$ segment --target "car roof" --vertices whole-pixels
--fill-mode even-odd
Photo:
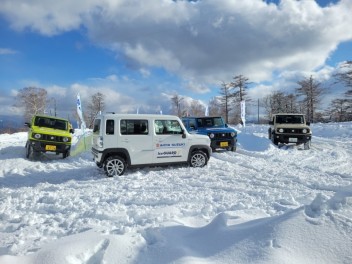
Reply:
[[[178,118],[177,116],[173,115],[169,115],[151,114],[121,114],[109,113],[105,113],[107,114],[102,114],[97,116],[96,118],[102,118],[100,117],[109,118],[130,118],[134,119],[147,118],[157,118],[164,119],[171,118],[173,119]]]
[[[38,117],[47,118],[56,119],[69,122],[67,119],[54,116],[44,115],[35,115],[32,117]]]
[[[276,113],[278,114],[273,114],[273,116],[282,115],[304,115],[306,114],[298,113]]]

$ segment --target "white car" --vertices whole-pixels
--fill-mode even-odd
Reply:
[[[122,175],[127,167],[155,165],[166,165],[178,163],[187,163],[193,167],[202,167],[206,165],[211,155],[210,141],[209,137],[202,135],[189,134],[181,121],[177,116],[167,115],[115,114],[110,113],[97,116],[94,122],[92,145],[92,152],[96,163],[98,167],[103,167],[108,177]]]

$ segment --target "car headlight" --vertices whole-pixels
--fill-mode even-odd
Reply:
[[[231,132],[231,137],[233,137],[237,134],[235,132]]]
[[[41,138],[41,134],[34,134],[34,138],[39,139]]]
[[[309,131],[309,129],[303,129],[302,132],[304,133],[308,133]]]
[[[210,138],[214,138],[215,135],[212,133],[210,133],[209,136]]]
[[[63,142],[68,142],[69,140],[69,138],[67,137],[63,137]]]
[[[281,127],[278,131],[281,133],[285,132],[284,131],[283,127],[282,129]]]

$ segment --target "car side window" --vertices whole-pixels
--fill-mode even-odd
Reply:
[[[194,130],[196,129],[196,120],[194,119],[189,119],[189,127]]]
[[[100,121],[101,121],[100,119],[96,119],[94,122],[93,130],[93,134],[99,134],[100,130]]]
[[[177,120],[155,120],[155,132],[157,135],[176,134],[183,134],[182,128],[180,124]]]
[[[114,120],[107,120],[106,123],[106,134],[109,135],[114,135]]]
[[[120,121],[120,133],[123,135],[147,135],[149,134],[148,125],[148,120],[129,120],[125,119]]]

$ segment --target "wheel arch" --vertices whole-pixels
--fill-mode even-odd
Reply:
[[[191,158],[191,154],[195,151],[199,150],[204,152],[207,156],[208,160],[210,159],[211,149],[209,146],[203,145],[192,145],[190,149],[188,155],[188,160],[189,162]]]
[[[119,156],[125,160],[127,166],[131,165],[131,161],[130,156],[127,150],[123,148],[113,148],[111,149],[106,149],[104,150],[102,156],[101,161],[102,165],[106,160],[108,158],[111,156],[115,156],[115,155]]]

